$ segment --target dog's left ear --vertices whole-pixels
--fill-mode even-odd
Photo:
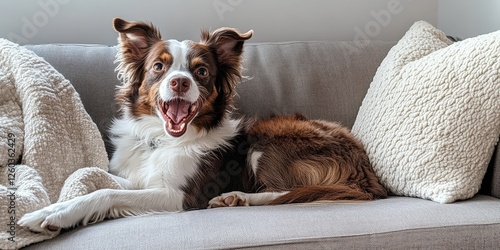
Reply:
[[[253,34],[253,29],[243,34],[232,28],[220,28],[210,33],[206,31],[202,33],[201,39],[201,43],[209,46],[216,54],[216,58],[219,64],[219,73],[225,75],[219,79],[222,79],[222,84],[217,87],[218,92],[226,96],[227,100],[231,100],[234,89],[237,83],[241,78],[241,55],[243,51],[243,45],[245,41],[251,38]]]
[[[242,52],[244,42],[252,37],[253,33],[253,29],[243,34],[232,28],[221,28],[211,32],[213,33],[203,32],[202,35],[201,42],[206,44],[216,50],[219,63],[223,63],[234,60],[235,58],[239,58]]]

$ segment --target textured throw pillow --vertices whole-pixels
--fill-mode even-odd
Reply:
[[[378,69],[360,109],[352,131],[364,144],[376,173],[384,185],[394,194],[429,199],[443,204],[470,198],[476,194],[480,187],[495,145],[498,141],[500,130],[500,31],[472,38],[452,44],[443,33],[423,20],[415,23],[398,43],[390,51]]]

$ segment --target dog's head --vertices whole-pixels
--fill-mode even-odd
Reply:
[[[204,129],[208,130],[218,126],[228,111],[232,109],[232,102],[235,85],[241,78],[241,57],[244,41],[252,37],[252,31],[242,34],[232,28],[222,28],[211,32],[202,32],[201,42],[169,40],[162,40],[159,32],[153,25],[141,22],[130,22],[117,18],[113,22],[114,28],[119,34],[118,40],[119,46],[117,56],[118,68],[118,75],[123,84],[118,90],[117,97],[126,115],[139,119],[144,116],[157,116],[164,121],[165,131],[172,136],[177,137],[184,135],[189,126],[194,126],[199,130]]]

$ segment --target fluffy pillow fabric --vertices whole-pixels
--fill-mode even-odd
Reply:
[[[394,194],[428,199],[442,203],[448,203],[473,197],[479,189],[494,148],[500,134],[500,31],[472,38],[452,44],[443,33],[423,20],[415,23],[398,43],[390,51],[378,69],[360,109],[352,131],[364,144],[376,173],[384,185]]]

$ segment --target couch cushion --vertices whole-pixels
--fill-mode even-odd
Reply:
[[[377,68],[395,42],[373,41],[364,43],[362,48],[351,42],[326,41],[324,42],[289,42],[279,43],[249,44],[245,47],[244,56],[245,75],[251,79],[240,84],[237,91],[240,97],[236,105],[243,114],[266,117],[272,114],[286,114],[301,113],[310,118],[337,121],[349,127],[353,124],[359,107],[364,97]]]
[[[405,195],[430,199],[438,202],[447,203],[469,198],[478,192],[500,134],[500,60],[500,31],[465,40],[448,46],[451,42],[443,33],[424,21],[415,23],[400,41],[391,50],[380,66],[361,107],[352,130],[364,144],[375,171],[382,183],[392,192],[398,195]]]
[[[478,196],[470,200],[448,204],[441,204],[416,198],[396,197],[370,202],[356,203],[321,204],[223,208],[117,219],[71,230],[51,240],[34,245],[26,249],[200,249],[242,248],[246,247],[272,249],[286,249],[325,248],[330,249],[371,248],[398,249],[402,246],[409,248],[438,249],[496,249],[500,243],[500,200],[487,196]]]

